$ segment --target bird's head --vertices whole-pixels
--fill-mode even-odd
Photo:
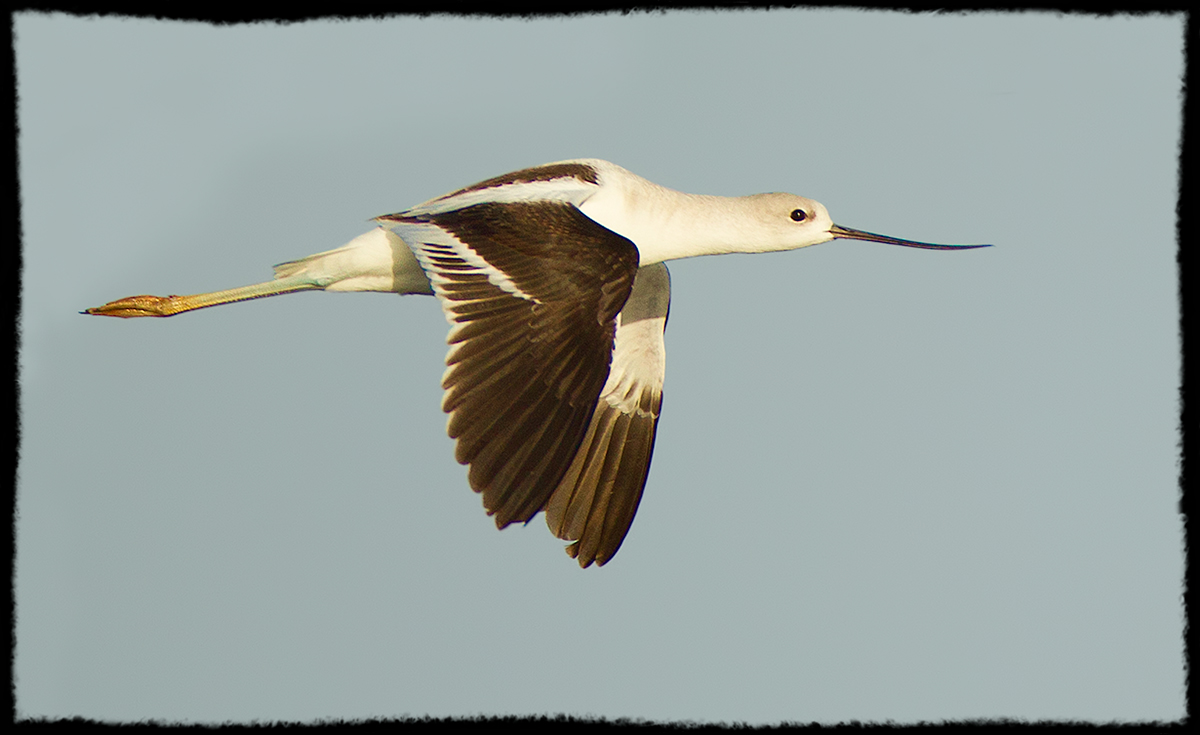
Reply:
[[[821,203],[797,195],[784,193],[767,193],[744,197],[746,204],[756,212],[755,220],[765,229],[760,239],[773,245],[770,249],[795,249],[825,242],[835,239],[852,239],[926,249],[957,250],[985,247],[990,245],[960,245],[936,244],[902,239],[868,232],[834,224],[826,208]]]

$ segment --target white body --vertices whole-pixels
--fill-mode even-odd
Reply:
[[[407,210],[403,214],[436,214],[486,202],[563,201],[572,203],[595,222],[632,241],[638,248],[641,267],[684,257],[740,252],[764,252],[797,248],[833,239],[829,232],[832,222],[823,204],[794,195],[777,193],[730,197],[687,194],[659,186],[615,164],[596,159],[576,159],[556,163],[575,163],[590,166],[599,173],[596,185],[570,178],[510,185],[440,197]],[[403,293],[432,293],[421,267],[403,241],[384,225],[356,238],[340,248],[276,266],[276,278],[302,277],[318,288],[331,291],[375,291]],[[795,223],[785,215],[798,207],[809,213],[805,222]]]

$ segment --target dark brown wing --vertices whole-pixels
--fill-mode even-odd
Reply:
[[[601,393],[584,441],[545,509],[548,526],[557,537],[574,541],[566,551],[585,568],[594,562],[602,566],[616,554],[634,519],[648,474],[661,406],[665,361],[664,334],[669,304],[669,277],[665,265],[659,264],[641,268],[626,306],[619,317],[613,361],[607,383]]]
[[[456,459],[470,466],[469,481],[500,528],[513,522],[529,520],[542,509],[579,451],[609,372],[617,316],[629,295],[640,258],[633,243],[594,222],[568,202],[542,201],[480,204],[439,214],[393,215],[380,219],[411,246],[424,268],[451,324],[443,407],[450,415],[447,432],[457,440]]]

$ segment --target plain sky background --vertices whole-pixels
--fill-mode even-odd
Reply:
[[[533,20],[432,17],[228,26],[26,13],[15,19],[23,241],[15,677],[18,716],[204,721],[556,713],[679,721],[907,721],[968,718],[1173,719],[1184,715],[1178,449],[1179,353],[1175,226],[1183,16],[1094,17],[1047,14],[910,15],[840,9],[584,16]],[[339,246],[371,228],[367,220],[508,170],[571,157],[603,157],[672,189],[726,195],[786,190],[821,200],[839,224],[923,241],[995,243],[992,249],[943,253],[840,240],[791,253],[700,258],[674,263],[664,411],[647,490],[629,538],[609,566],[580,571],[542,521],[497,532],[454,459],[440,406],[446,324],[434,299],[377,294],[300,294],[201,311],[166,320],[101,320],[77,312],[126,295],[206,292],[269,279],[272,264]]]

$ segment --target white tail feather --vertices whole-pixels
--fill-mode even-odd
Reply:
[[[404,241],[390,230],[376,228],[337,248],[273,266],[275,279],[302,278],[317,287],[329,291],[370,291],[406,294],[432,294],[432,289],[422,269]]]

